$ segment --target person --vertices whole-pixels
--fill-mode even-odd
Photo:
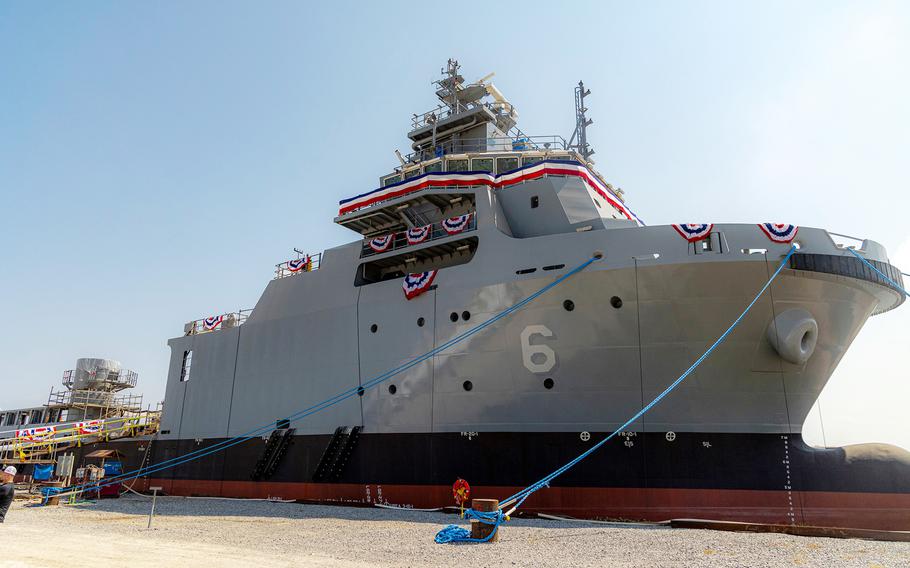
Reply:
[[[7,513],[14,497],[14,478],[17,472],[15,466],[7,466],[0,474],[0,523],[4,522]]]

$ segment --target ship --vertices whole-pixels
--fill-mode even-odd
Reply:
[[[144,440],[99,441],[84,448],[117,447],[128,457],[125,469],[141,465],[142,452],[125,448],[150,446],[151,462],[172,465],[148,472],[136,488],[158,487],[173,495],[296,499],[304,502],[430,508],[452,505],[452,482],[468,480],[474,497],[500,498],[522,489],[591,447],[634,415],[695,361],[743,310],[786,257],[784,269],[727,340],[669,396],[593,454],[524,502],[522,511],[619,520],[711,519],[757,523],[910,530],[910,453],[899,447],[874,443],[831,448],[812,447],[801,438],[805,418],[866,319],[899,307],[905,300],[902,277],[881,244],[810,227],[776,223],[688,223],[647,226],[628,205],[626,194],[595,169],[583,82],[575,88],[576,125],[572,136],[531,136],[518,129],[518,111],[489,78],[468,82],[451,59],[434,85],[437,107],[411,118],[410,149],[371,189],[341,200],[334,222],[358,234],[352,242],[320,252],[297,249],[279,264],[253,309],[193,319],[168,343],[171,353],[159,433]],[[443,350],[438,349],[567,275],[560,284],[478,333]],[[298,411],[353,389],[356,394],[299,420]],[[414,360],[409,369],[379,382],[373,378]]]

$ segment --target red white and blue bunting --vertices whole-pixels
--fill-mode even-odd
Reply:
[[[466,229],[473,213],[468,213],[466,214],[446,219],[441,222],[441,225],[448,235],[452,235],[460,233]]]
[[[40,427],[16,430],[16,438],[37,442],[45,440],[53,436],[56,431],[56,426],[47,426],[45,427]]]
[[[761,229],[770,240],[777,243],[790,243],[796,237],[799,227],[791,224],[769,223],[760,223],[759,226]]]
[[[372,205],[384,201],[433,187],[468,187],[482,185],[498,190],[513,185],[550,175],[554,175],[579,178],[591,192],[603,199],[623,217],[645,225],[623,202],[615,193],[597,178],[587,167],[576,161],[564,160],[544,160],[501,175],[495,175],[484,172],[459,173],[455,172],[431,172],[368,192],[361,195],[340,201],[339,215],[343,215]]]
[[[309,271],[310,257],[311,256],[307,255],[299,259],[293,260],[289,260],[287,263],[288,270],[291,272],[298,272],[302,270]]]
[[[432,270],[424,272],[407,274],[403,280],[402,286],[407,300],[411,300],[428,290],[431,286],[437,274],[437,270]]]
[[[203,328],[207,331],[211,331],[215,329],[222,324],[224,319],[223,315],[208,317],[203,320]]]
[[[374,238],[369,241],[369,245],[372,250],[377,253],[386,251],[390,247],[394,240],[394,234],[390,234]]]
[[[103,428],[103,420],[90,420],[92,421],[79,422],[76,424],[76,428],[79,434],[87,435],[99,433]]]
[[[699,241],[708,238],[713,228],[714,224],[673,224],[672,227],[685,239],[690,243]]]
[[[406,234],[408,244],[414,245],[425,241],[430,234],[432,225],[427,225],[422,227],[417,227],[409,229]]]

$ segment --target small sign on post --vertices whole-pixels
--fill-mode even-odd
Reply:
[[[148,521],[147,529],[150,529],[152,525],[152,520],[154,515],[157,496],[157,491],[164,489],[161,487],[149,487],[153,492],[151,508]]]

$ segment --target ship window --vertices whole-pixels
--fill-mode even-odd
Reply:
[[[192,359],[192,350],[187,350],[183,353],[181,370],[180,377],[180,381],[185,382],[189,380],[191,371]]]
[[[532,164],[537,163],[544,159],[540,156],[528,156],[522,158],[522,165],[527,166]]]
[[[437,172],[442,171],[442,162],[443,161],[440,160],[424,165],[424,172]]]
[[[494,162],[493,158],[476,158],[471,160],[471,169],[474,171],[478,171],[493,172],[494,168]]]
[[[530,203],[531,208],[535,208],[539,207],[539,197],[535,195],[536,196],[531,196]]]
[[[469,163],[467,159],[450,159],[446,161],[446,171],[453,172],[469,171]]]
[[[497,173],[501,174],[519,168],[519,157],[501,157],[496,159],[496,169]]]
[[[383,180],[383,187],[388,186],[401,181],[401,176],[399,175],[394,175],[388,177]]]
[[[414,168],[412,169],[404,172],[404,179],[409,179],[418,176],[420,173],[420,168]]]

